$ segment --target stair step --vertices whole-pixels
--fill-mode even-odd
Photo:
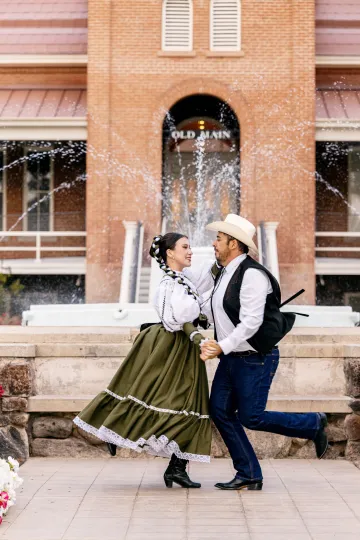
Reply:
[[[267,410],[278,410],[284,412],[315,412],[338,413],[350,413],[351,411],[348,405],[350,398],[346,396],[335,396],[331,397],[325,396],[283,396],[269,395]],[[94,396],[88,395],[73,397],[54,395],[42,395],[29,397],[29,403],[28,412],[67,412],[76,413],[84,408]]]

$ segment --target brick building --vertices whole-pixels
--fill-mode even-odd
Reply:
[[[124,221],[144,223],[144,247],[164,223],[179,228],[207,216],[216,217],[236,210],[256,224],[278,221],[277,238],[280,277],[285,296],[304,286],[304,302],[351,303],[358,308],[360,261],[360,62],[360,4],[353,0],[135,0],[126,3],[115,0],[26,0],[6,2],[0,16],[0,138],[3,142],[1,269],[24,277],[29,291],[52,290],[55,299],[67,301],[85,276],[87,302],[118,301],[125,240]],[[142,266],[150,265],[144,248]]]

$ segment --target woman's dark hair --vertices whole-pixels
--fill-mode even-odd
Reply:
[[[159,255],[166,265],[167,259],[167,255],[166,253],[168,249],[173,250],[178,240],[182,238],[186,238],[188,237],[184,234],[172,232],[168,232],[163,236],[158,235],[159,241],[158,239],[157,245],[159,249]],[[151,257],[155,258],[155,251],[154,244],[152,244],[149,253]]]
[[[155,259],[159,265],[160,269],[168,276],[175,280],[184,287],[189,295],[193,296],[194,299],[198,301],[198,295],[185,281],[179,273],[169,267],[166,262],[167,256],[166,251],[169,249],[174,249],[177,241],[183,238],[188,238],[187,236],[179,233],[168,233],[163,236],[158,235],[153,238],[152,244],[149,252],[151,257]]]

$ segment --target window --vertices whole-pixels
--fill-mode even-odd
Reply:
[[[192,0],[163,0],[163,16],[162,39],[162,49],[165,51],[191,51],[193,45],[192,41],[193,21],[193,11]]]
[[[241,45],[241,40],[240,31],[241,25],[240,0],[210,0],[211,4],[210,9],[210,51],[240,51]]]
[[[52,210],[53,202],[51,194],[53,187],[53,161],[50,155],[51,149],[44,150],[38,149],[25,149],[26,162],[25,167],[25,182],[24,205],[24,211],[27,212],[25,222],[28,231],[48,231],[52,230]]]
[[[349,148],[348,161],[349,165],[348,194],[348,202],[349,206],[348,211],[348,231],[353,232],[360,232],[360,146]]]
[[[6,172],[4,168],[6,163],[5,160],[5,150],[0,148],[0,230],[6,230],[6,219],[5,215],[6,209]]]
[[[352,307],[353,311],[358,312],[360,311],[360,292],[348,292],[344,293],[344,304]]]

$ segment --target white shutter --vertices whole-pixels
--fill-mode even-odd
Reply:
[[[166,51],[192,51],[192,0],[163,0],[163,17],[162,40],[162,48]]]
[[[241,46],[240,29],[241,23],[240,0],[211,0],[210,31],[210,49],[213,51],[239,51]]]

